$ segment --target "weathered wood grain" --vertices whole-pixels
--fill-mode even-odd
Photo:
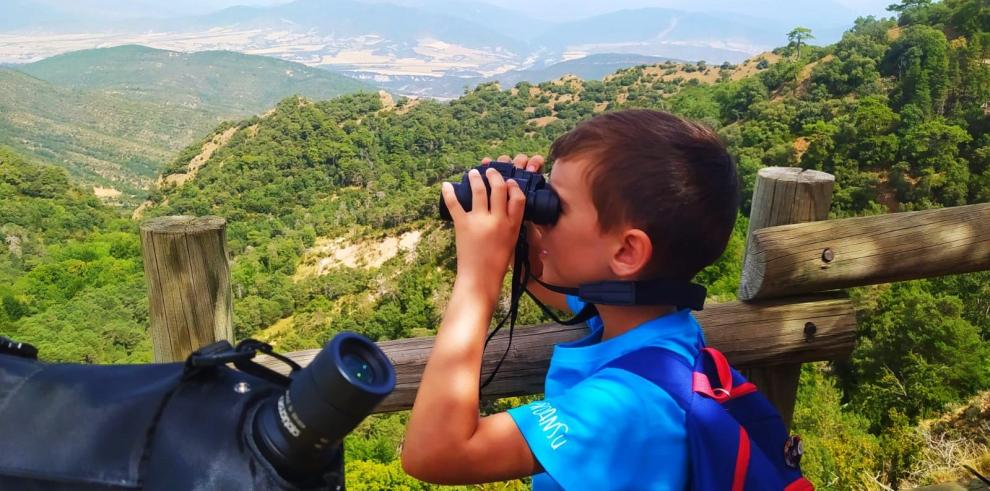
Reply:
[[[746,254],[745,293],[744,299],[756,299],[938,276],[988,270],[990,266],[990,202],[949,208],[844,219],[763,229],[754,233]]]
[[[818,171],[795,168],[769,167],[759,171],[755,182],[746,247],[747,251],[754,250],[753,234],[766,227],[822,220],[827,218],[832,199],[834,180],[832,175]],[[760,387],[765,396],[775,405],[788,426],[792,418],[800,372],[800,364],[788,364],[769,368],[755,368],[743,371],[745,376]],[[744,300],[749,298],[753,265],[748,260],[749,256],[745,254],[739,297]]]
[[[172,216],[152,219],[141,224],[140,233],[145,272],[148,286],[150,323],[154,360],[158,362],[182,361],[197,348],[222,339],[233,341],[230,276],[225,238],[226,221],[219,217],[204,217]]]
[[[755,250],[754,235],[759,230],[771,227],[823,220],[827,218],[832,199],[834,177],[829,174],[817,171],[794,168],[769,167],[759,170],[754,187],[746,249],[747,253],[744,257],[743,271],[738,297],[743,300],[753,299],[752,288],[760,286],[753,281],[753,275],[758,269],[758,264],[752,264],[749,252]]]

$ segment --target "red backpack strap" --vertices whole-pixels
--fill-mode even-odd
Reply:
[[[692,390],[698,393],[715,400],[720,403],[755,392],[757,389],[755,385],[748,381],[735,387],[731,368],[725,356],[719,351],[713,348],[706,347],[701,349],[700,356],[709,358],[714,368],[714,374],[704,371],[694,371],[693,376]],[[712,374],[719,384],[714,388],[712,384]],[[699,365],[704,366],[703,359]]]

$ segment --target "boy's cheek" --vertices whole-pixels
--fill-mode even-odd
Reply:
[[[542,233],[538,228],[530,223],[527,223],[527,235],[528,257],[532,275],[539,277],[542,275],[543,267],[541,252],[543,250],[542,241]]]
[[[529,260],[530,270],[532,275],[538,278],[542,278],[543,269],[543,265],[542,258],[540,253],[540,249],[531,247],[529,250]]]

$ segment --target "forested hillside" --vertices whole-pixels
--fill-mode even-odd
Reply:
[[[111,363],[150,361],[150,340],[145,332],[149,320],[137,227],[132,221],[123,219],[86,190],[71,186],[64,170],[29,162],[0,146],[0,309],[0,334],[27,340],[42,347],[45,359]]]
[[[149,183],[164,162],[181,149],[182,143],[194,140],[201,132],[218,124],[221,118],[202,110],[186,107],[166,107],[146,101],[118,97],[113,95],[60,87],[10,68],[0,68],[0,143],[36,160],[60,166],[65,169],[77,180],[133,193]]]
[[[182,152],[168,167],[164,181],[141,216],[218,214],[229,219],[236,337],[260,337],[285,350],[314,347],[340,330],[357,330],[379,340],[428,334],[438,325],[453,276],[452,233],[437,220],[438,182],[455,177],[487,155],[546,152],[551,141],[579,121],[600,112],[633,107],[662,108],[715,126],[730,146],[747,184],[743,214],[724,257],[699,277],[717,301],[732,300],[738,280],[753,176],[760,167],[775,165],[820,169],[837,176],[833,218],[990,202],[990,7],[978,0],[949,0],[939,3],[905,0],[897,21],[862,19],[835,45],[816,48],[796,36],[789,45],[739,67],[698,64],[639,66],[594,82],[571,78],[535,85],[521,82],[511,89],[486,84],[449,103],[404,100],[363,93],[320,102],[295,97],[283,100],[267,115],[223,126]],[[915,485],[962,477],[961,463],[990,474],[990,404],[986,394],[965,411],[951,412],[990,387],[990,272],[851,290],[860,313],[858,345],[849,362],[805,366],[795,418],[795,429],[805,437],[805,470],[820,488],[869,489]],[[52,185],[40,192],[15,170],[34,166],[0,166],[0,220],[8,248],[0,248],[0,330],[41,346],[46,359],[116,362],[148,358],[145,304],[134,223],[111,218],[98,204],[81,199],[58,172],[36,168]],[[404,414],[372,418],[349,442],[349,487],[356,489],[426,488],[403,475],[396,461]],[[66,222],[52,222],[60,213],[35,212],[49,221],[25,221],[9,202],[28,209],[65,210]],[[534,306],[524,306],[522,324],[541,321]]]
[[[295,94],[316,99],[327,99],[346,93],[373,89],[365,83],[332,72],[274,58],[227,51],[208,51],[188,53],[157,49],[136,45],[71,52],[19,67],[20,71],[60,86],[116,94],[183,107],[196,108],[231,117],[263,112],[285,96]]]
[[[129,204],[145,194],[164,163],[173,158],[174,154],[225,119],[238,119],[267,110],[280,99],[295,94],[321,99],[372,88],[348,77],[278,59],[222,51],[182,53],[132,45],[67,53],[27,65],[0,69],[0,142],[33,159],[65,168],[78,181],[107,188],[104,195]]]

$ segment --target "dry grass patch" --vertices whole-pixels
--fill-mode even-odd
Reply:
[[[165,185],[180,186],[189,180],[194,178],[200,168],[211,158],[215,151],[227,144],[239,128],[237,127],[232,127],[220,134],[215,136],[209,141],[203,144],[201,152],[190,160],[187,166],[187,172],[169,175],[159,182],[159,186]]]
[[[387,237],[380,239],[370,239],[354,242],[344,238],[318,238],[314,246],[305,252],[293,280],[298,281],[307,277],[324,275],[339,267],[375,269],[381,267],[385,262],[400,254],[412,254],[422,237],[422,231],[414,230],[395,237]]]
[[[903,28],[899,26],[896,26],[888,29],[887,34],[888,41],[893,42],[897,40],[902,36]]]
[[[559,119],[555,116],[544,116],[544,117],[529,119],[527,122],[528,125],[539,127],[544,127],[550,123]]]
[[[399,114],[400,115],[405,114],[412,110],[415,107],[421,103],[421,100],[417,99],[408,99],[403,105],[395,110],[395,114]]]
[[[771,65],[781,61],[781,56],[770,52],[764,52],[747,60],[741,64],[735,69],[730,77],[731,80],[739,80],[753,75],[761,71],[757,66],[764,60]]]
[[[111,187],[110,188],[106,188],[98,186],[93,186],[93,192],[96,197],[106,200],[112,200],[120,197],[122,194],[120,191]]]
[[[277,339],[286,334],[294,328],[294,317],[290,316],[279,320],[274,324],[254,334],[253,337],[261,341],[277,346]]]
[[[912,481],[922,483],[926,482],[941,483],[952,481],[966,482],[974,477],[962,465],[967,465],[985,476],[990,475],[990,390],[971,399],[967,404],[961,405],[937,419],[923,422],[919,426],[919,431],[926,442],[920,460],[911,477]]]
[[[685,65],[677,65],[675,70],[670,73],[666,73],[670,70],[662,65],[652,65],[644,69],[644,78],[650,77],[665,82],[671,82],[679,78],[685,81],[696,80],[705,84],[713,84],[719,80],[720,76],[720,69],[717,67],[707,67],[703,70],[697,70],[690,72],[684,70]]]
[[[390,110],[395,108],[395,102],[393,97],[387,92],[383,90],[379,90],[378,93],[379,99],[382,106],[382,111]]]

